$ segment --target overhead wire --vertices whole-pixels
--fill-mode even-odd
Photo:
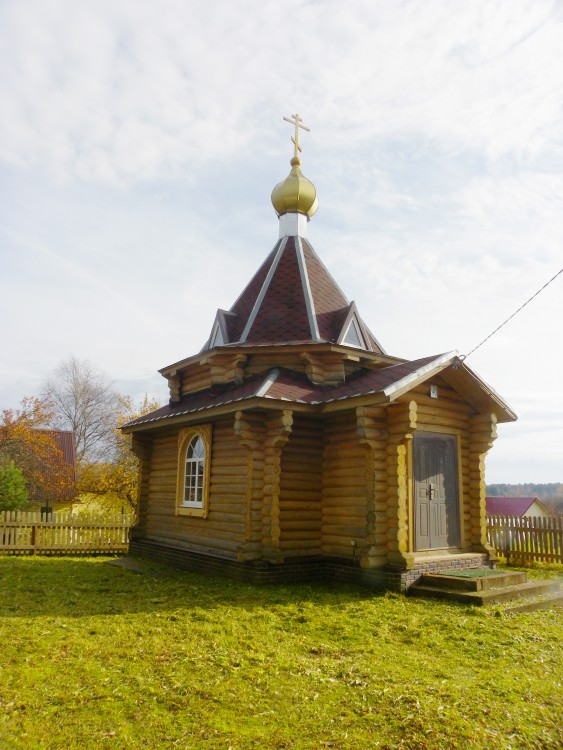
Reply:
[[[491,338],[536,297],[544,290],[559,276],[563,273],[563,268],[562,268],[537,291],[523,304],[502,323],[466,355],[461,355],[459,359],[465,360]]]

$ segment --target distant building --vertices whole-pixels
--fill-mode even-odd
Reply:
[[[77,498],[76,475],[76,456],[74,440],[74,435],[72,431],[50,429],[41,431],[53,439],[53,441],[60,452],[59,462],[58,464],[65,481],[61,481],[56,491],[45,493],[38,492],[37,487],[35,492],[30,499],[34,508],[46,512],[70,509]],[[53,471],[52,466],[43,466],[42,473]]]
[[[486,496],[486,511],[489,516],[497,515],[506,516],[531,517],[549,517],[550,514],[537,497],[506,497]]]

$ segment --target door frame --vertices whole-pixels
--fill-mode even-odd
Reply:
[[[457,429],[444,428],[440,431],[433,429],[421,429],[413,433],[413,438],[410,442],[409,461],[409,471],[411,479],[409,483],[410,493],[410,528],[409,539],[411,552],[422,555],[432,554],[441,550],[446,551],[456,550],[463,551],[464,547],[464,533],[463,510],[464,505],[461,446],[461,431]],[[454,440],[454,458],[455,462],[454,475],[457,491],[457,545],[417,550],[416,545],[416,479],[415,450],[414,443],[417,438],[437,438]]]

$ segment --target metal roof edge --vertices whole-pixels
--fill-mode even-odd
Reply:
[[[493,387],[489,385],[476,371],[465,364],[465,361],[460,359],[459,364],[460,368],[464,370],[470,376],[479,383],[479,384],[487,393],[490,397],[502,407],[510,418],[508,421],[517,421],[518,416],[508,404]]]
[[[458,352],[456,350],[440,355],[430,362],[383,389],[382,393],[390,400],[411,387],[413,383],[429,377],[447,367],[458,357]]]

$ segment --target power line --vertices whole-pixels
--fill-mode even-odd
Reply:
[[[563,268],[562,268],[524,303],[491,333],[484,339],[466,355],[460,358],[465,360],[485,343],[522,310],[526,306],[545,289],[560,275],[563,273]]]

